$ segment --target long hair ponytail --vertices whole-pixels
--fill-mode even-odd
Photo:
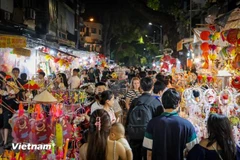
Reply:
[[[230,122],[228,118],[226,116],[215,114],[211,114],[208,119],[207,126],[207,127],[209,134],[209,143],[207,144],[207,148],[208,147],[212,146],[215,142],[221,147],[222,151],[223,154],[221,155],[224,160],[234,160],[236,157],[236,145],[234,140]]]
[[[88,136],[88,143],[87,156],[87,160],[106,160],[107,142],[110,131],[111,125],[111,121],[109,115],[105,110],[101,109],[93,112],[91,117],[90,120],[90,124]]]

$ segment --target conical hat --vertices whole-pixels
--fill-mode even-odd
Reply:
[[[44,91],[43,92],[39,94],[34,97],[33,101],[46,103],[50,103],[57,102],[57,99],[51,94],[46,90]]]

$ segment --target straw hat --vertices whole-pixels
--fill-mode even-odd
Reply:
[[[57,99],[51,94],[46,90],[43,91],[43,92],[39,94],[34,97],[33,101],[45,103],[52,103],[57,102]]]

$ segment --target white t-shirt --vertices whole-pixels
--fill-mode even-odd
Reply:
[[[123,145],[126,151],[131,150],[131,148],[128,142],[125,138],[119,138],[121,139],[117,140],[119,142]]]
[[[71,76],[68,82],[68,84],[72,85],[71,86],[71,89],[75,89],[79,87],[80,86],[80,82],[81,82],[79,77],[77,76],[73,76],[72,78]]]

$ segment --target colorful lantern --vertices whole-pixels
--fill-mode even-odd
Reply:
[[[207,42],[203,42],[205,43],[202,43],[200,47],[202,51],[208,51],[209,49],[209,44]]]
[[[203,31],[202,33],[201,31],[200,38],[205,41],[209,40],[210,32],[208,31]]]

